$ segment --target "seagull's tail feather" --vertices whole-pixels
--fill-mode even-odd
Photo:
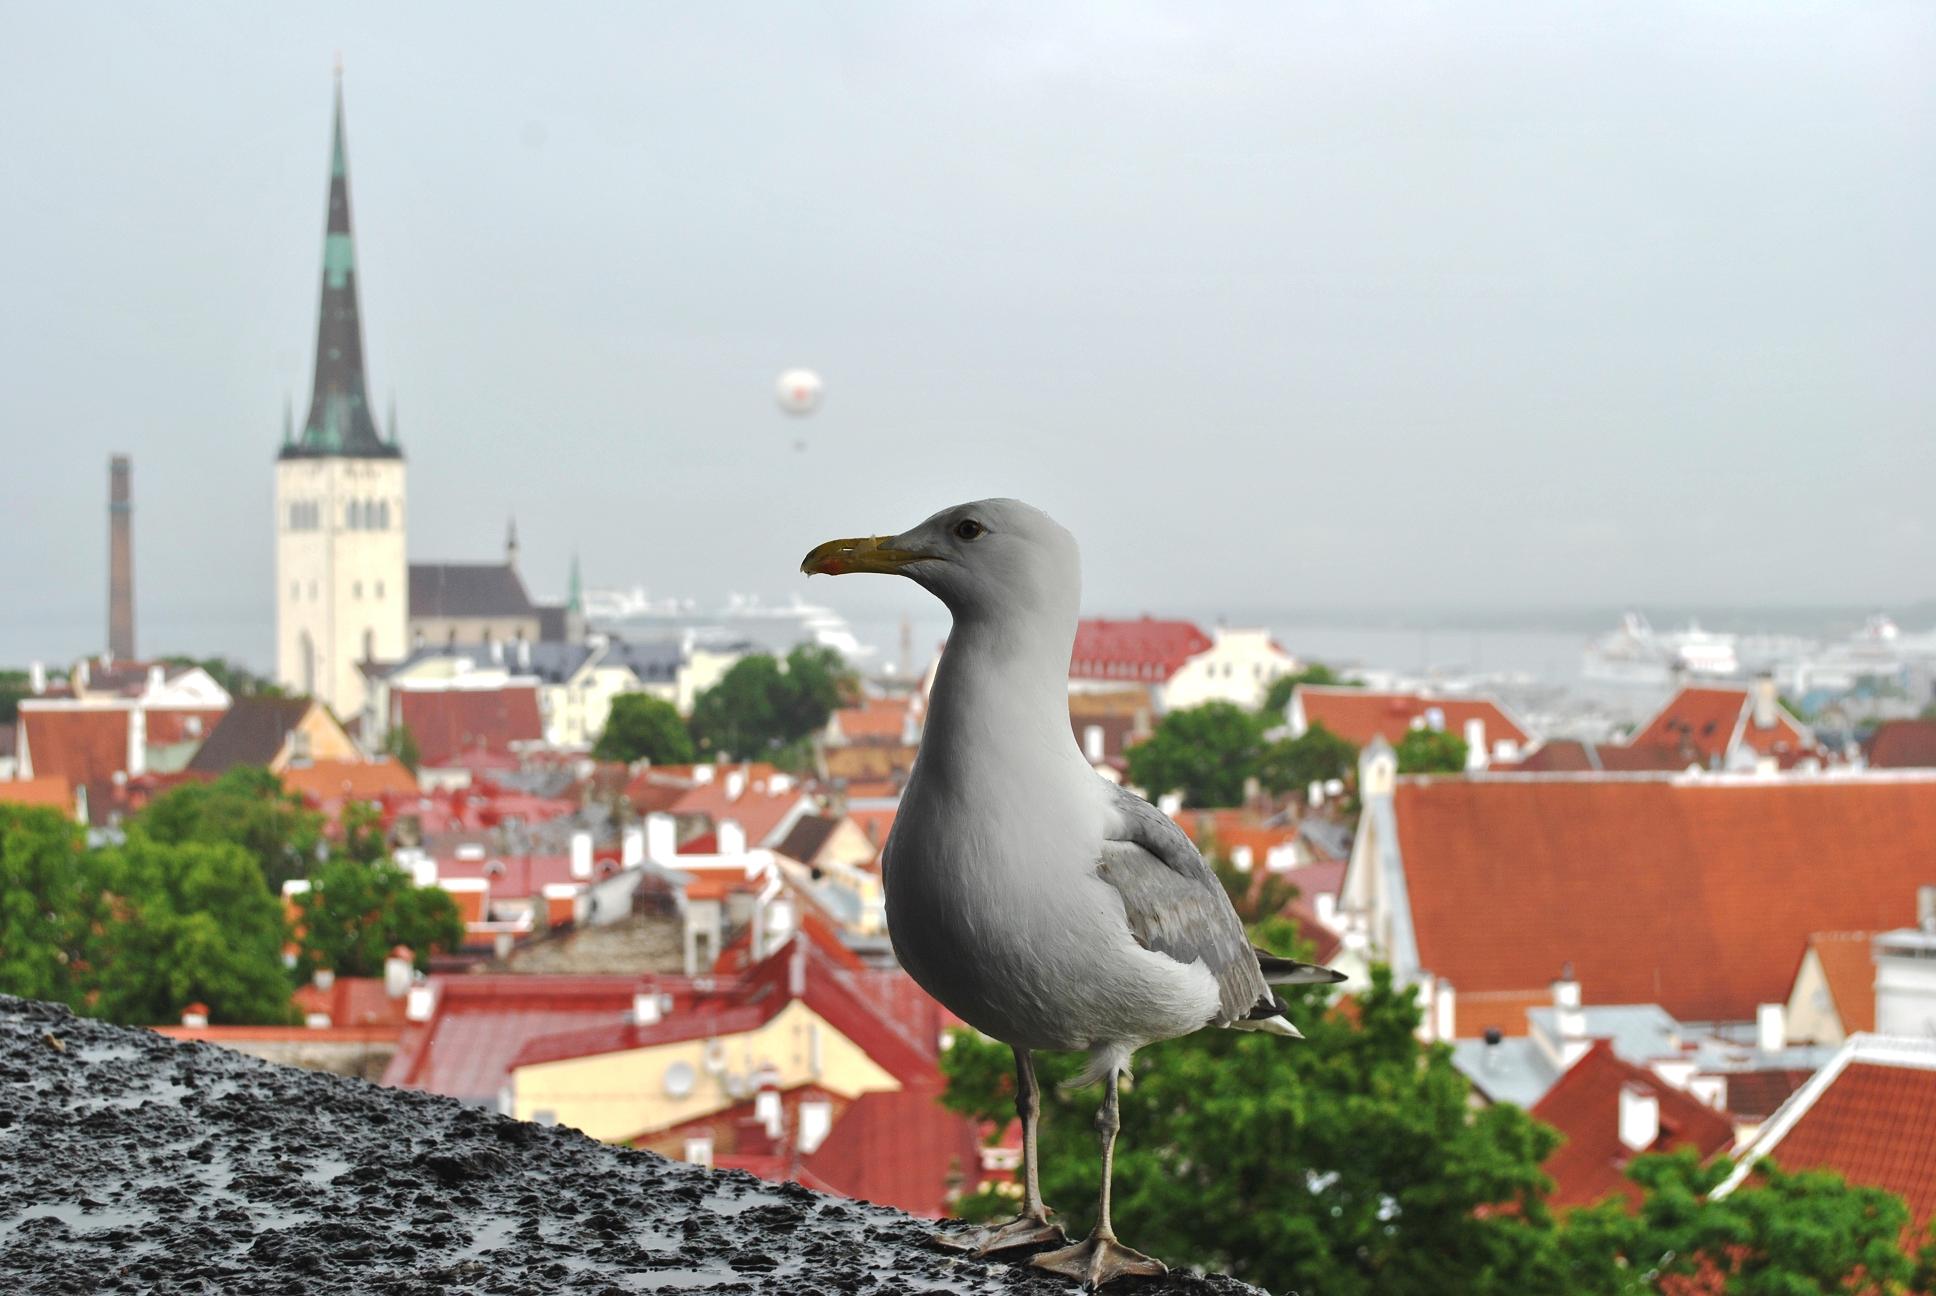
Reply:
[[[1275,955],[1252,946],[1265,981],[1268,985],[1333,984],[1347,980],[1345,974],[1329,968]]]
[[[1263,1032],[1295,1039],[1306,1038],[1284,1015],[1278,1014],[1266,1018],[1256,1019],[1243,1019],[1230,1023],[1234,1029]]]

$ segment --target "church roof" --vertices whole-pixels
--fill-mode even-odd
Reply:
[[[439,563],[409,565],[409,615],[413,618],[436,617],[532,617],[536,612],[515,569],[508,564],[474,564]]]
[[[365,376],[348,185],[340,78],[336,90],[324,259],[313,389],[308,415],[299,432],[292,429],[280,455],[284,458],[314,457],[401,458],[400,448],[380,437],[370,407]]]

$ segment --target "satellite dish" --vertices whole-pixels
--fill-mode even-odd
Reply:
[[[821,399],[823,385],[820,376],[811,370],[795,368],[787,370],[779,376],[776,385],[776,395],[783,412],[796,417],[808,416],[816,411]]]
[[[689,1062],[680,1059],[670,1064],[665,1073],[664,1084],[667,1095],[675,1099],[682,1099],[690,1095],[694,1090],[697,1078],[695,1070]]]

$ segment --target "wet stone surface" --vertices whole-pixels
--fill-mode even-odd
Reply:
[[[0,1293],[281,1293],[287,1296],[589,1293],[681,1292],[721,1294],[1071,1293],[1074,1285],[1014,1263],[957,1258],[929,1246],[933,1223],[733,1172],[708,1172],[562,1130],[517,1122],[445,1099],[269,1064],[216,1048],[74,1018],[65,1009],[0,996]],[[1110,1291],[1234,1296],[1255,1290],[1226,1278],[1177,1274],[1160,1281],[1124,1281]]]

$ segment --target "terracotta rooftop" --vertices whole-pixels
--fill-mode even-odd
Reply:
[[[1483,722],[1487,749],[1504,739],[1524,747],[1532,737],[1498,702],[1486,697],[1444,697],[1413,693],[1382,692],[1350,687],[1300,685],[1294,694],[1293,709],[1301,707],[1306,726],[1321,724],[1335,735],[1361,748],[1378,736],[1395,745],[1412,729],[1426,726],[1431,711],[1440,713],[1444,732],[1463,738],[1468,720]]]
[[[407,727],[418,746],[423,767],[438,768],[452,764],[460,755],[480,752],[491,755],[507,755],[513,742],[539,742],[544,736],[536,688],[527,685],[488,689],[399,690],[392,693],[393,720]]]
[[[1693,761],[1674,749],[1588,742],[1569,739],[1548,739],[1525,758],[1507,767],[1493,766],[1526,772],[1672,772],[1686,769]]]
[[[43,708],[24,701],[19,712],[19,744],[35,778],[57,777],[72,785],[105,783],[127,769],[130,714],[126,706],[66,706]]]
[[[305,765],[291,765],[280,775],[284,786],[315,804],[324,806],[348,800],[375,800],[387,795],[410,797],[419,791],[417,780],[407,767],[392,759],[368,762],[354,761],[320,761]]]
[[[1804,943],[1822,929],[1881,930],[1913,924],[1917,889],[1933,877],[1926,843],[1936,839],[1936,778],[1897,774],[1842,778],[1496,776],[1399,779],[1394,808],[1420,963],[1465,993],[1542,988],[1570,960],[1595,1003],[1657,1003],[1682,1021],[1751,1021],[1759,1003],[1785,1002]]]
[[[1857,1034],[1769,1119],[1718,1192],[1731,1192],[1764,1156],[1791,1172],[1815,1169],[1835,1170],[1852,1183],[1879,1187],[1904,1197],[1912,1219],[1908,1236],[1919,1241],[1936,1213],[1936,1042]]]
[[[1875,1029],[1875,986],[1876,972],[1873,953],[1874,932],[1820,932],[1810,936],[1809,947],[1816,953],[1845,1035]]]
[[[1878,726],[1866,747],[1868,763],[1875,768],[1936,768],[1936,720],[1889,720]]]
[[[1687,1093],[1673,1088],[1652,1073],[1617,1057],[1610,1040],[1597,1040],[1532,1109],[1533,1116],[1557,1129],[1567,1140],[1542,1165],[1556,1185],[1548,1200],[1555,1207],[1582,1206],[1619,1192],[1636,1206],[1643,1196],[1640,1187],[1625,1177],[1625,1167],[1637,1153],[1620,1138],[1621,1089],[1631,1085],[1654,1095],[1659,1105],[1659,1137],[1644,1152],[1692,1146],[1704,1161],[1731,1145],[1734,1127],[1727,1114],[1708,1108]]]
[[[49,775],[30,779],[0,780],[0,803],[56,809],[71,817],[77,808],[74,788],[62,777]]]
[[[1713,764],[1724,759],[1736,740],[1759,755],[1791,757],[1816,750],[1812,737],[1785,710],[1777,706],[1774,724],[1764,730],[1754,726],[1751,690],[1744,687],[1689,686],[1677,693],[1630,741],[1630,747],[1662,749],[1694,756],[1703,764]]]

